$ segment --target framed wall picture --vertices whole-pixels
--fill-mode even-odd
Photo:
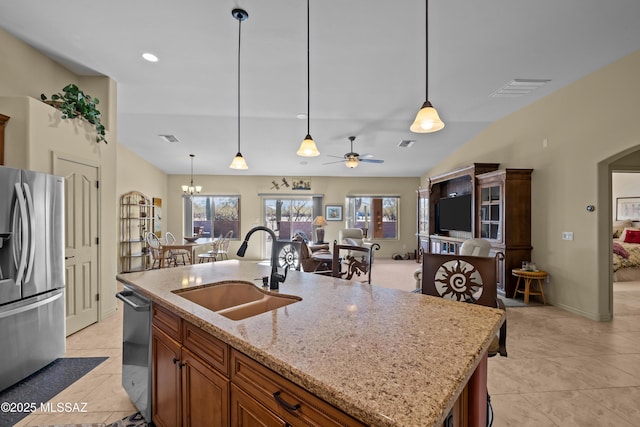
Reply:
[[[616,199],[616,220],[627,220],[640,221],[640,197],[621,197]]]
[[[327,221],[342,221],[343,219],[343,206],[341,205],[326,205],[325,208],[325,217]]]

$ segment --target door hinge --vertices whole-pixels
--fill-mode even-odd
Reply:
[[[96,294],[96,301],[100,301],[100,294]]]
[[[97,181],[96,179],[96,188],[100,188],[99,183],[98,179]]]
[[[96,237],[96,245],[99,245],[99,237]]]

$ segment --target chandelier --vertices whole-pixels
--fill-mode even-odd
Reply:
[[[200,186],[194,186],[193,181],[193,159],[195,156],[194,154],[190,154],[191,160],[191,171],[190,184],[188,185],[182,185],[182,187],[183,195],[187,197],[191,197],[195,194],[200,194],[202,187]]]

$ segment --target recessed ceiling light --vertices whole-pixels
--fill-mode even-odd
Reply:
[[[158,62],[158,58],[156,55],[146,52],[148,53],[143,53],[142,56],[146,61],[153,62]]]
[[[306,120],[307,118],[307,114],[305,113],[298,113],[296,116],[297,119]]]

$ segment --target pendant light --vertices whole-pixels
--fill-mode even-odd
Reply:
[[[307,135],[301,143],[296,154],[303,157],[315,157],[320,155],[320,154],[313,139],[310,134],[310,58],[309,49],[310,44],[309,39],[310,39],[309,32],[310,23],[309,14],[309,0],[307,0]]]
[[[240,146],[240,58],[241,36],[241,23],[248,18],[248,13],[242,9],[232,9],[232,15],[238,22],[239,27],[238,46],[238,84],[237,82],[238,90],[238,98],[237,102],[238,110],[238,116],[237,120],[238,124],[238,151],[229,167],[233,169],[246,170],[248,167],[244,158],[241,153]]]
[[[429,133],[438,131],[444,128],[444,124],[440,118],[437,112],[428,99],[428,0],[425,0],[425,8],[426,12],[425,19],[425,26],[426,32],[425,43],[426,47],[425,56],[425,101],[418,113],[413,123],[410,127],[410,130],[415,133]]]
[[[193,160],[195,156],[194,154],[190,154],[191,160],[191,175],[190,184],[188,185],[182,185],[182,187],[183,195],[190,198],[195,194],[200,194],[202,187],[200,186],[194,186],[193,181]]]

